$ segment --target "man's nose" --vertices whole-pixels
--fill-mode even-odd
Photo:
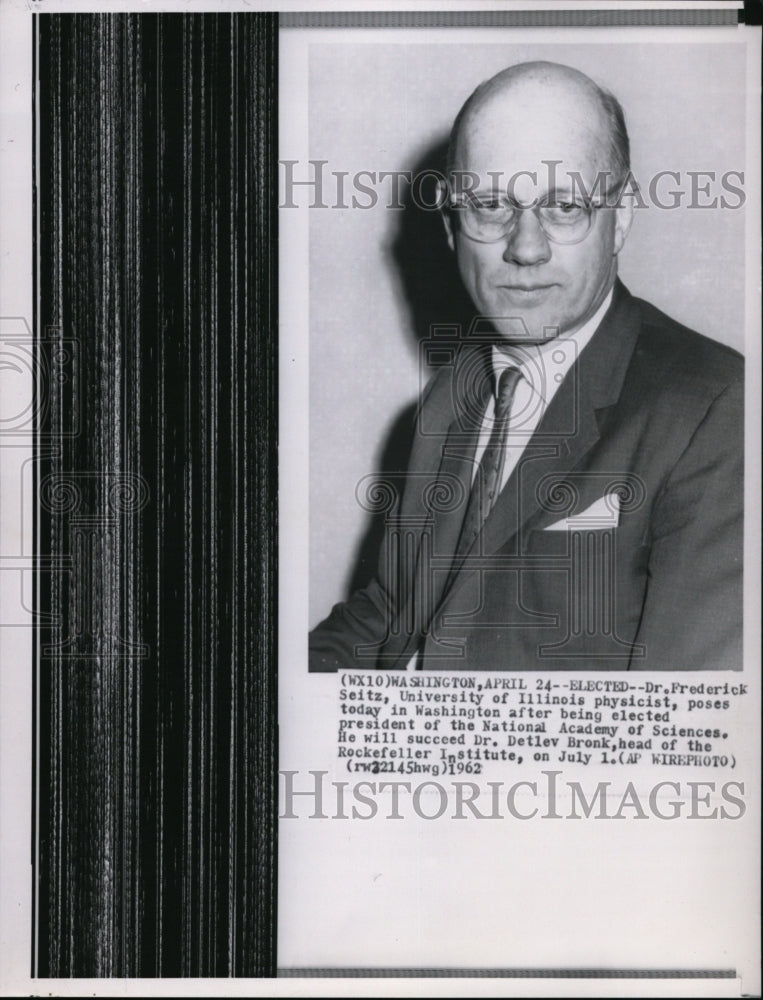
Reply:
[[[503,256],[504,261],[525,266],[533,265],[547,262],[551,256],[551,250],[550,243],[540,224],[538,217],[532,209],[517,210],[518,217],[514,228],[507,239],[507,244]]]

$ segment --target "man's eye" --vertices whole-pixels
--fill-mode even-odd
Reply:
[[[541,211],[543,216],[550,222],[556,222],[573,223],[583,219],[586,214],[586,208],[580,203],[559,201],[550,203],[542,207]]]
[[[472,203],[474,208],[478,211],[487,213],[501,211],[506,207],[498,199],[477,199]]]
[[[583,206],[572,202],[556,202],[548,205],[547,207],[556,212],[563,214],[571,214],[584,211]]]

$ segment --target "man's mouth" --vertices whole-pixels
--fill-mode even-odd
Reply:
[[[519,299],[529,299],[540,298],[553,288],[554,284],[512,284],[500,286],[512,297]]]

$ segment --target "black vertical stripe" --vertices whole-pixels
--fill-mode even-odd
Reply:
[[[38,976],[271,976],[275,966],[276,670],[275,659],[276,279],[276,16],[271,14],[39,15],[39,353],[46,405],[38,436],[40,519],[37,551],[62,561],[55,572],[40,574],[40,613],[53,616],[40,635],[38,791]]]

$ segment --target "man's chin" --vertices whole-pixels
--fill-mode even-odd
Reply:
[[[536,345],[545,343],[556,338],[561,332],[559,325],[553,325],[549,322],[540,321],[536,318],[522,317],[510,317],[512,318],[493,319],[493,325],[498,336],[497,346],[500,346],[501,342],[512,345],[519,344]]]

